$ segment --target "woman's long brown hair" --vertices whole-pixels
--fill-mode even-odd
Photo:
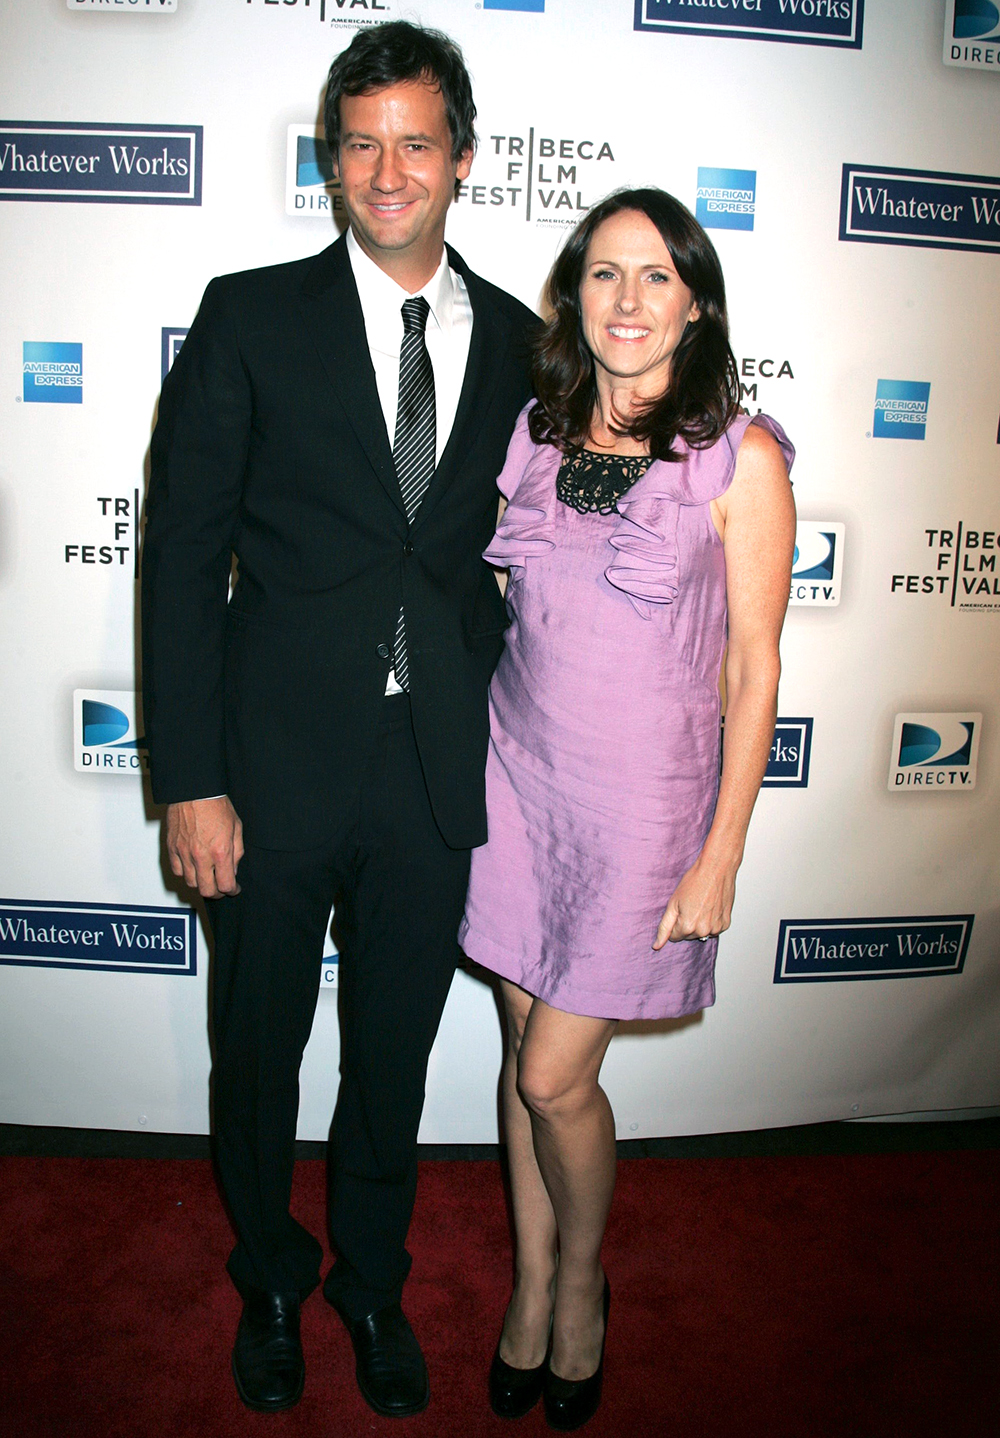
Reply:
[[[532,371],[537,402],[528,416],[532,440],[570,450],[586,443],[598,401],[594,360],[583,335],[580,292],[588,249],[596,229],[612,215],[631,210],[643,214],[655,225],[669,251],[680,279],[691,291],[701,314],[688,324],[672,357],[667,391],[613,431],[647,444],[654,459],[675,460],[681,456],[672,447],[678,438],[694,449],[707,447],[721,436],[739,411],[739,372],[730,346],[724,280],[717,254],[703,228],[680,202],[660,189],[648,188],[617,191],[592,208],[571,235],[555,262],[545,292],[552,316],[535,342]]]

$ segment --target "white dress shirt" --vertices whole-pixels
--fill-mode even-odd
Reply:
[[[430,306],[424,337],[433,369],[435,389],[435,464],[439,464],[452,429],[464,380],[472,332],[473,314],[464,279],[450,268],[444,251],[436,273],[416,294],[423,296]],[[411,295],[387,274],[363,251],[350,228],[346,243],[363,314],[369,350],[390,447],[394,444],[398,401],[400,354],[404,330],[401,306]],[[386,694],[402,693],[391,668],[387,677]]]
[[[465,281],[449,265],[444,252],[439,267],[427,284],[415,293],[426,298],[430,310],[424,335],[434,374],[436,415],[436,450],[435,463],[439,463],[453,426],[465,374],[474,319]],[[401,309],[404,300],[413,297],[372,261],[359,245],[351,229],[347,233],[347,248],[360,299],[381,408],[391,449],[394,441],[398,401],[400,352],[404,330]]]

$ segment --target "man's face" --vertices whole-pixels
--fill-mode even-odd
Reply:
[[[343,96],[340,101],[341,135],[338,168],[345,206],[358,243],[381,268],[392,274],[415,273],[430,266],[426,279],[439,264],[448,207],[454,195],[456,182],[469,176],[473,152],[467,151],[457,162],[452,159],[452,141],[441,90],[423,81],[408,81],[358,96]]]

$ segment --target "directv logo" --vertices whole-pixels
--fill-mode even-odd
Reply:
[[[790,605],[831,607],[839,604],[841,591],[844,539],[844,525],[840,522],[798,520],[796,530],[796,539],[789,601]]]
[[[888,786],[891,791],[904,790],[923,792],[948,790],[954,792],[971,791],[975,786],[982,713],[912,713],[896,714]]]
[[[991,0],[946,0],[943,62],[955,66],[996,71],[1000,55],[1000,7]]]
[[[953,0],[953,10],[951,31],[953,38],[963,40],[992,40],[1000,38],[1000,12],[997,5],[988,0]]]
[[[339,984],[339,952],[331,930],[333,911],[327,924],[325,941],[322,955],[320,984],[321,988],[337,988]]]
[[[699,167],[696,206],[696,218],[704,228],[730,229],[752,231],[754,226],[756,177],[755,171]]]
[[[324,140],[316,136],[298,136],[296,148],[296,183],[299,188],[325,184],[333,179],[333,168],[329,150]]]
[[[329,217],[331,210],[342,210],[340,182],[334,175],[332,159],[325,139],[316,132],[315,125],[298,125],[288,126],[286,158],[286,214],[318,218]]]
[[[23,402],[28,403],[82,404],[82,344],[42,342],[23,342]]]
[[[921,440],[925,439],[930,383],[878,379],[872,437]]]
[[[74,751],[75,769],[79,772],[92,773],[139,774],[147,768],[147,755],[143,747],[145,740],[138,735],[135,713],[135,694],[129,691],[106,691],[74,690]]]

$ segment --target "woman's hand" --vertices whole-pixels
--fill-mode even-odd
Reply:
[[[735,892],[736,866],[718,866],[699,858],[681,879],[661,919],[653,945],[653,950],[660,950],[665,944],[693,938],[701,939],[724,932],[730,925]]]

